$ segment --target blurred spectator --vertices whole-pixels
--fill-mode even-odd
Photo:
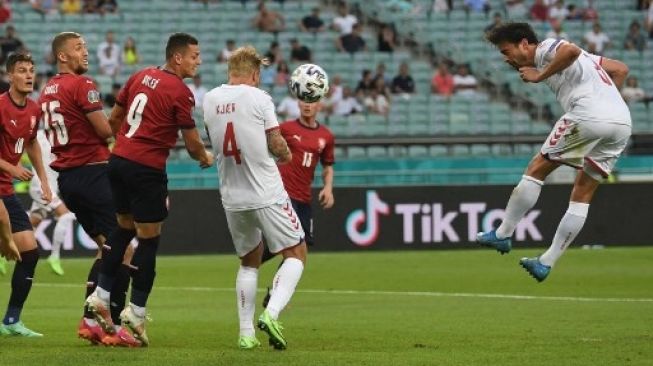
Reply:
[[[598,13],[594,7],[594,0],[585,0],[586,4],[586,6],[583,10],[583,20],[588,21],[594,21],[598,19]]]
[[[117,83],[113,83],[111,93],[106,95],[103,97],[103,101],[106,107],[113,108],[116,102],[119,93],[121,88],[121,84]]]
[[[399,68],[399,74],[393,79],[391,88],[393,94],[411,94],[415,92],[415,84],[413,79],[409,72],[409,67],[406,62],[402,62]]]
[[[11,18],[11,8],[8,0],[0,0],[0,24],[4,23],[10,20]]]
[[[396,34],[394,30],[390,25],[386,24],[382,24],[378,31],[377,36],[378,51],[381,52],[389,52],[389,53],[393,52],[396,47],[396,43],[397,39]]]
[[[630,103],[650,100],[651,98],[647,96],[646,92],[638,86],[638,82],[637,78],[633,76],[629,76],[626,81],[625,86],[622,88],[621,93],[625,101],[630,104]]]
[[[353,95],[351,90],[348,86],[344,86],[342,90],[342,97],[334,102],[333,107],[333,114],[339,116],[346,116],[357,113],[363,112],[364,108]]]
[[[348,7],[345,1],[341,1],[338,5],[337,10],[337,16],[333,19],[332,28],[340,33],[341,37],[347,35],[353,32],[354,25],[358,23],[358,18],[355,16],[349,13]]]
[[[5,29],[5,36],[0,38],[0,65],[4,66],[7,57],[11,54],[25,48],[24,43],[16,35],[16,31],[13,25],[8,25]]]
[[[431,89],[432,93],[437,94],[448,97],[452,95],[454,91],[454,83],[453,78],[446,63],[442,62],[438,66],[437,71],[433,77],[431,83]]]
[[[273,41],[270,43],[270,47],[266,53],[265,56],[269,60],[271,64],[278,63],[284,60],[279,44],[277,41]]]
[[[636,10],[642,11],[643,10],[648,10],[648,9],[650,2],[649,0],[636,0]]]
[[[4,67],[0,67],[0,94],[4,93],[8,91],[10,87],[10,84],[8,80],[8,76],[5,72]]]
[[[353,28],[352,32],[348,34],[341,36],[336,39],[336,45],[337,49],[341,52],[347,52],[352,54],[361,51],[367,51],[366,41],[361,37],[362,28],[360,24],[356,23]]]
[[[600,23],[596,22],[592,26],[592,31],[590,31],[585,34],[583,42],[586,46],[587,51],[594,54],[598,55],[602,55],[606,49],[610,47],[611,43],[610,39],[606,33],[602,31]]]
[[[377,65],[373,78],[375,82],[375,84],[377,80],[382,79],[386,85],[390,83],[391,81],[390,77],[386,75],[386,67],[384,63],[380,61]]]
[[[283,120],[294,120],[300,117],[301,113],[298,103],[297,99],[296,99],[290,95],[286,95],[282,100],[277,107],[277,114],[281,116]]]
[[[96,12],[103,14],[110,13],[114,13],[118,12],[118,5],[116,1],[117,0],[97,0],[96,7]]]
[[[490,8],[490,6],[487,0],[464,0],[464,7],[467,12],[471,11],[476,12],[489,12]]]
[[[121,64],[120,61],[120,54],[116,53],[116,48],[108,46],[99,49],[98,58],[100,70],[100,74],[115,77],[119,72]]]
[[[553,38],[558,39],[569,40],[569,37],[567,33],[563,30],[562,26],[562,22],[561,22],[557,20],[552,20],[550,24],[552,28],[546,35],[546,38]]]
[[[629,27],[629,31],[625,38],[624,43],[624,49],[629,50],[636,50],[642,52],[646,47],[647,43],[646,38],[641,31],[641,26],[638,21],[634,20]]]
[[[365,97],[363,103],[368,112],[369,113],[387,116],[389,112],[389,102],[385,95],[381,94],[375,89],[371,89],[369,94]]]
[[[123,47],[122,60],[123,64],[128,65],[135,65],[140,63],[140,56],[137,50],[135,41],[132,37],[128,37],[125,42]]]
[[[448,13],[453,7],[452,0],[433,0],[432,11],[432,12],[439,13]]]
[[[585,16],[585,12],[577,7],[575,4],[569,4],[567,7],[568,14],[566,18],[568,20],[583,20]]]
[[[547,5],[545,5],[544,0],[535,0],[534,4],[531,6],[530,11],[530,17],[532,20],[545,21],[548,19],[548,12],[549,10]]]
[[[39,73],[43,73],[54,72],[55,68],[56,62],[54,55],[52,51],[51,42],[43,43],[42,50],[42,60],[45,66],[43,69],[39,69]]]
[[[43,14],[41,15],[53,14],[58,12],[58,0],[29,0],[32,9],[38,13]]]
[[[505,7],[506,9],[508,19],[521,19],[526,17],[528,10],[523,0],[504,0]]]
[[[114,77],[119,72],[121,55],[120,47],[114,42],[114,34],[112,31],[108,31],[105,36],[105,40],[98,46],[97,53],[101,74]]]
[[[260,82],[265,90],[270,90],[274,87],[275,83],[275,79],[277,74],[277,65],[270,65],[262,68],[260,76]]]
[[[325,23],[320,17],[320,7],[314,7],[310,15],[305,16],[301,21],[299,25],[301,30],[304,32],[317,33],[325,31]]]
[[[388,101],[389,103],[391,100],[391,93],[390,89],[384,79],[380,78],[374,80],[374,89],[380,94],[384,95]]]
[[[362,71],[362,77],[359,81],[355,91],[355,94],[363,93],[361,94],[366,95],[374,88],[374,79],[373,79],[371,70],[367,69],[366,69]]]
[[[468,65],[461,64],[463,65],[459,65],[457,74],[453,76],[454,90],[456,95],[460,95],[467,96],[475,95],[478,85],[477,81],[475,77],[469,73]]]
[[[62,0],[60,8],[62,14],[66,15],[69,14],[78,14],[80,13],[82,9],[82,5],[81,0]]]
[[[206,87],[202,83],[202,79],[200,74],[196,74],[192,79],[192,83],[186,85],[191,91],[193,95],[195,102],[195,108],[202,108],[203,104],[203,99],[208,91]]]
[[[97,5],[96,0],[83,0],[82,13],[86,13],[88,14],[97,12]]]
[[[285,21],[282,15],[277,12],[272,10],[268,10],[265,4],[265,1],[260,1],[257,7],[258,12],[252,21],[252,24],[257,31],[276,33],[282,31],[285,27]]]
[[[235,41],[232,39],[228,39],[225,44],[225,48],[222,49],[219,54],[217,58],[217,61],[222,63],[227,62],[232,53],[234,52],[236,48],[235,45]],[[269,61],[272,62],[272,60]]]
[[[281,86],[286,87],[288,84],[289,77],[290,75],[290,71],[288,65],[285,61],[279,61],[277,65],[277,69],[275,77],[275,85],[277,86]]]
[[[501,13],[497,12],[495,12],[493,18],[493,22],[486,27],[485,26],[484,32],[487,33],[491,31],[496,27],[502,24],[502,17]]]
[[[567,17],[569,13],[568,9],[564,6],[564,0],[558,0],[549,10],[549,16],[548,16],[550,20],[557,20],[561,22],[565,20]]]
[[[309,48],[304,45],[300,44],[300,43],[296,38],[290,39],[291,47],[291,51],[290,58],[291,62],[311,62],[312,58],[311,51]]]
[[[338,100],[342,99],[343,93],[342,79],[341,79],[340,75],[336,75],[332,78],[331,83],[329,90],[332,98],[336,100]]]

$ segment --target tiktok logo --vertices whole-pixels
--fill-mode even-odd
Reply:
[[[359,209],[352,212],[348,217],[346,221],[346,230],[349,237],[356,245],[363,246],[368,246],[375,242],[379,234],[379,215],[387,215],[390,213],[389,206],[381,200],[375,191],[367,191],[366,196],[367,205],[366,206],[366,211]],[[366,224],[364,231],[361,231],[361,225]]]

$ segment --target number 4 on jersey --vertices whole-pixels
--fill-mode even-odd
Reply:
[[[225,133],[223,145],[223,155],[227,157],[234,157],[236,164],[241,164],[241,160],[240,151],[238,148],[234,131],[233,123],[228,121]]]

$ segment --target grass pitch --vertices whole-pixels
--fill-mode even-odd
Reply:
[[[76,329],[81,313],[84,286],[90,259],[64,259],[65,276],[59,277],[51,273],[45,261],[39,264],[33,289],[22,316],[27,326],[46,335],[43,339],[0,338],[0,365],[284,365],[653,365],[653,248],[613,248],[602,250],[569,250],[546,281],[538,284],[517,264],[519,257],[539,253],[531,250],[518,250],[504,257],[488,250],[458,251],[383,252],[311,254],[304,276],[290,305],[281,315],[288,341],[288,351],[275,351],[268,347],[265,334],[256,334],[265,346],[253,351],[237,350],[238,325],[233,286],[238,263],[235,256],[162,257],[158,259],[158,275],[148,308],[154,321],[148,325],[151,347],[144,349],[94,347],[76,338]],[[262,268],[258,287],[263,288],[270,282],[278,260]],[[10,276],[0,277],[0,305],[3,311],[8,299]]]

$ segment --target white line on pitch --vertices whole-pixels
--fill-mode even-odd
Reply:
[[[334,290],[312,289],[300,289],[296,292],[303,293],[324,294],[347,295],[380,295],[403,296],[428,297],[476,298],[523,300],[567,301],[572,302],[620,302],[631,303],[636,302],[653,303],[653,298],[609,298],[587,297],[551,296],[519,295],[513,294],[470,293],[458,293],[418,291],[394,291],[372,290]],[[215,292],[231,292],[236,290],[234,288],[192,287],[156,286],[155,290],[174,291]],[[61,283],[35,283],[34,286],[47,287],[72,288],[82,288],[83,284]],[[265,290],[259,289],[259,293]]]

